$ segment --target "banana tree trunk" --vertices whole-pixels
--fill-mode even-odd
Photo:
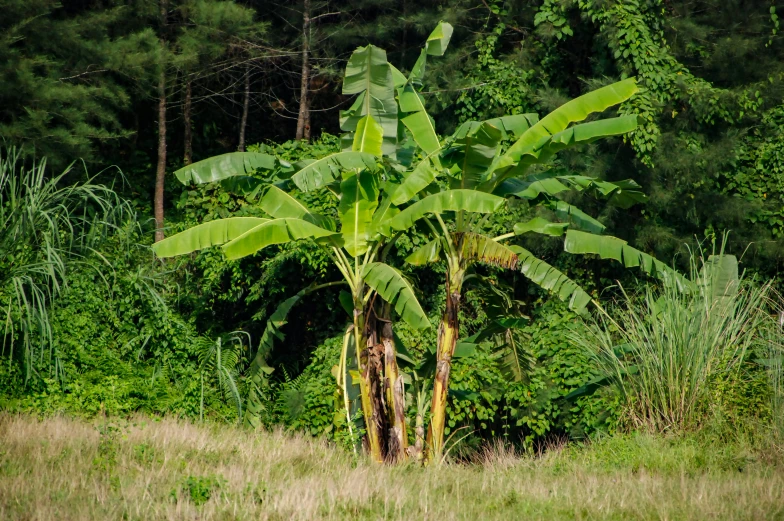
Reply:
[[[429,424],[427,443],[429,448],[428,453],[428,458],[440,463],[443,452],[445,421],[451,363],[454,354],[459,332],[459,313],[461,296],[462,274],[451,276],[448,272],[446,282],[446,307],[439,327],[437,353],[437,361],[432,400],[430,426]]]
[[[372,339],[368,337],[366,330],[364,307],[361,299],[355,301],[354,314],[354,333],[359,376],[360,396],[366,432],[365,442],[367,451],[373,460],[379,463],[384,463],[384,450],[382,446],[383,434],[383,409],[379,403],[379,378],[373,378],[375,372],[370,345]]]
[[[391,318],[391,309],[389,304],[385,302],[382,307],[382,316],[379,320],[379,337],[383,348],[384,370],[384,386],[388,423],[387,454],[386,459],[390,462],[397,462],[405,460],[407,456],[408,443],[405,416],[405,406],[403,380],[398,367]]]

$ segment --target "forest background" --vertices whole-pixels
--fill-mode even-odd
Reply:
[[[45,298],[47,333],[30,342],[25,329],[4,328],[0,388],[3,409],[89,414],[143,411],[235,422],[247,412],[247,366],[275,309],[305,285],[336,279],[327,258],[304,242],[272,249],[240,261],[226,261],[219,252],[209,251],[162,263],[150,251],[156,220],[165,218],[166,235],[218,217],[253,215],[253,201],[212,186],[183,188],[171,173],[188,163],[233,150],[267,151],[289,160],[323,156],[339,150],[338,112],[351,104],[341,91],[344,64],[355,47],[371,43],[387,50],[390,62],[411,68],[426,37],[440,19],[456,27],[447,55],[429,64],[424,95],[441,134],[449,134],[463,121],[534,112],[542,115],[574,97],[624,77],[635,76],[642,91],[623,108],[640,114],[641,127],[627,137],[597,142],[559,156],[557,167],[606,180],[636,179],[649,198],[626,211],[587,199],[580,204],[607,226],[607,232],[686,271],[689,248],[712,247],[729,230],[726,250],[738,256],[747,274],[767,282],[781,271],[784,224],[784,51],[775,1],[571,1],[329,2],[306,0],[298,3],[202,1],[70,2],[3,0],[0,21],[0,136],[21,155],[4,152],[4,161],[27,167],[46,158],[45,174],[58,175],[71,166],[57,186],[107,185],[119,194],[111,221],[56,278],[58,288]],[[564,397],[598,375],[588,355],[568,339],[574,315],[521,277],[488,267],[477,269],[492,290],[468,286],[460,336],[469,336],[488,322],[488,311],[499,305],[531,319],[518,333],[525,347],[526,374],[510,377],[499,354],[488,346],[454,362],[448,429],[467,428],[466,446],[501,434],[526,446],[551,436],[580,437],[618,427],[617,397],[606,392],[569,401]],[[337,439],[333,368],[346,321],[336,290],[328,289],[293,308],[267,361],[270,369],[258,418],[265,424],[280,423]],[[630,290],[645,282],[642,275],[593,258],[570,256],[556,239],[524,242],[525,246],[574,278],[595,297],[611,301],[617,279]],[[434,325],[443,308],[443,267],[405,269]],[[10,325],[16,288],[9,274],[27,253],[23,245],[2,245],[0,295]],[[766,397],[744,384],[742,392],[728,393],[727,414],[745,417],[764,414]],[[423,336],[402,335],[420,353],[436,342],[433,330]],[[425,238],[414,236],[398,244],[398,265]]]

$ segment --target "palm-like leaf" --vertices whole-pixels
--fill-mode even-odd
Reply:
[[[342,93],[346,95],[358,95],[353,105],[347,110],[341,112],[341,130],[348,132],[355,132],[362,117],[369,115],[383,128],[383,154],[394,157],[397,147],[398,125],[398,107],[395,99],[394,78],[385,51],[371,44],[357,49],[353,52],[346,67]]]
[[[325,186],[341,178],[341,172],[356,169],[374,169],[376,158],[371,154],[364,152],[346,151],[333,154],[318,160],[297,163],[296,167],[301,167],[291,178],[297,187],[304,192],[311,191]]]
[[[416,221],[429,214],[439,214],[449,211],[461,211],[480,213],[489,213],[499,210],[504,203],[506,199],[491,194],[465,189],[457,189],[440,192],[426,197],[408,207],[390,221],[390,227],[397,230],[404,230],[410,228]]]
[[[241,258],[252,254],[270,245],[286,243],[307,238],[316,239],[335,236],[335,232],[322,228],[304,220],[292,218],[281,218],[267,221],[247,231],[222,247],[226,258],[231,260]]]
[[[400,205],[410,200],[435,180],[438,175],[438,172],[429,158],[425,158],[407,175],[401,184],[397,187],[393,196],[392,200],[395,205]]]
[[[536,217],[524,223],[518,223],[513,226],[514,235],[522,235],[531,232],[552,236],[562,236],[565,232],[569,225],[568,223],[553,223],[541,217]]]
[[[495,166],[494,170],[500,173],[518,163],[524,156],[542,148],[547,140],[556,134],[563,131],[572,123],[584,120],[589,114],[603,111],[608,108],[626,100],[639,90],[633,77],[596,90],[588,93],[566,103],[546,116],[522,135],[506,152],[499,160]]]
[[[569,230],[566,235],[565,244],[565,251],[577,254],[594,254],[603,259],[613,259],[619,261],[627,268],[638,267],[647,274],[658,277],[668,283],[674,283],[682,291],[693,289],[693,283],[662,262],[647,254],[628,245],[626,241],[615,237],[596,235],[575,230]]]
[[[418,248],[405,259],[406,262],[413,265],[422,265],[438,261],[439,259],[443,244],[442,245],[443,237],[438,237]]]
[[[363,254],[367,251],[369,238],[372,232],[372,218],[378,206],[379,189],[378,184],[378,176],[371,172],[363,171],[344,180],[341,184],[341,198],[338,210],[342,226],[341,230],[346,251],[353,257]]]
[[[376,262],[366,265],[362,275],[366,284],[372,288],[386,301],[394,305],[397,313],[411,326],[417,329],[424,329],[430,327],[430,323],[415,295],[413,287],[398,270],[384,263]]]
[[[155,243],[152,247],[157,256],[163,258],[186,254],[199,250],[227,243],[239,237],[250,230],[269,221],[269,219],[253,217],[232,217],[208,222],[194,227]]]
[[[579,313],[583,313],[591,298],[581,287],[557,269],[535,256],[529,251],[518,246],[509,247],[518,254],[518,268],[527,278],[544,289],[555,294],[573,310]]]
[[[288,193],[275,186],[268,186],[265,191],[259,202],[259,207],[265,212],[274,218],[295,218],[304,220],[326,229],[334,231],[336,228],[334,220],[330,218],[310,211],[305,205]]]
[[[233,152],[212,157],[192,164],[175,171],[175,175],[181,183],[186,184],[192,183],[197,184],[216,182],[235,176],[243,176],[260,170],[270,172],[280,169],[290,169],[292,165],[267,154],[251,152]]]

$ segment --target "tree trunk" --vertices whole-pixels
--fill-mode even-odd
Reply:
[[[301,79],[300,102],[295,139],[300,139],[310,140],[310,102],[309,95],[310,73],[309,53],[310,21],[310,0],[303,0],[303,18],[302,35],[303,39],[302,48],[302,60]]]
[[[158,152],[154,200],[155,236],[153,241],[158,242],[164,238],[164,187],[166,167],[166,69],[165,53],[166,49],[166,41],[165,37],[168,12],[166,0],[161,0],[159,5],[161,20],[160,40],[161,54],[158,88]]]
[[[379,388],[378,384],[379,380],[372,377],[376,371],[376,357],[373,349],[368,347],[371,340],[366,333],[366,328],[363,302],[361,298],[355,301],[354,316],[354,331],[360,383],[360,395],[366,433],[366,448],[372,459],[379,463],[384,463],[384,450],[382,446],[384,418],[378,403]]]
[[[164,186],[166,167],[166,88],[165,67],[162,62],[159,75],[158,92],[159,101],[158,106],[158,154],[154,200],[154,214],[156,227],[155,234],[155,242],[161,241],[164,237]]]
[[[192,162],[192,127],[191,118],[192,96],[192,82],[188,79],[185,86],[185,96],[183,113],[184,127],[184,165],[190,165]]]
[[[240,127],[239,142],[238,149],[241,153],[245,151],[245,135],[249,109],[250,91],[250,73],[249,68],[246,64],[246,68],[244,80],[244,95],[243,108]]]
[[[431,409],[431,416],[428,434],[429,457],[435,461],[440,462],[443,452],[446,405],[447,405],[449,379],[451,368],[451,361],[454,354],[459,332],[459,314],[461,294],[462,274],[452,278],[447,272],[446,289],[446,308],[439,327],[438,337],[436,374],[435,375]]]
[[[391,308],[389,303],[384,302],[382,306],[382,316],[378,319],[379,324],[378,331],[380,342],[383,347],[384,371],[384,388],[388,421],[388,435],[386,443],[387,449],[386,460],[393,463],[405,460],[407,456],[408,442],[405,415],[405,405],[403,381],[397,362],[391,318]]]

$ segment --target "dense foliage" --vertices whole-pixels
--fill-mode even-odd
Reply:
[[[458,337],[461,342],[512,316],[520,321],[458,349],[453,362],[445,433],[465,451],[499,435],[528,447],[553,437],[580,437],[644,424],[633,405],[640,398],[591,356],[591,346],[611,351],[620,337],[630,341],[659,326],[655,302],[670,288],[605,258],[628,259],[631,246],[687,273],[690,246],[714,243],[727,230],[726,252],[737,256],[749,287],[765,281],[764,316],[776,314],[784,228],[784,48],[775,1],[584,0],[412,2],[311,0],[285,6],[263,1],[62,2],[5,0],[0,30],[0,136],[6,146],[0,159],[0,407],[9,409],[82,414],[148,412],[237,423],[251,410],[263,425],[282,424],[333,439],[350,449],[361,436],[361,412],[346,420],[332,368],[340,363],[347,321],[339,285],[299,299],[283,319],[274,312],[304,288],[341,279],[341,271],[325,249],[306,241],[277,244],[242,259],[229,260],[215,247],[163,262],[152,253],[155,162],[165,169],[166,236],[228,217],[269,217],[259,206],[259,194],[215,183],[182,186],[172,173],[192,162],[240,149],[274,156],[286,163],[325,158],[345,148],[338,135],[352,114],[353,92],[343,90],[343,69],[358,45],[377,44],[407,77],[415,67],[423,41],[440,19],[456,27],[445,56],[428,61],[425,75],[416,82],[440,139],[459,150],[462,124],[508,115],[547,114],[567,100],[634,75],[641,91],[594,119],[639,115],[639,126],[626,135],[562,150],[546,163],[565,183],[575,175],[616,184],[631,178],[645,194],[629,205],[607,204],[596,185],[560,194],[565,202],[584,211],[586,225],[629,242],[614,249],[575,245],[557,234],[515,237],[515,243],[569,276],[608,311],[604,321],[582,326],[583,320],[520,273],[491,265],[477,265],[463,284]],[[719,353],[717,363],[737,370],[706,392],[689,427],[705,425],[717,412],[741,426],[780,416],[781,354],[778,332],[762,319],[754,343],[735,359]],[[435,232],[419,223],[397,239],[386,261],[405,275],[431,324],[437,325],[446,307],[444,263],[405,262],[433,242]],[[419,331],[399,319],[394,330],[405,350],[406,422],[413,429],[430,410],[420,377],[426,360],[436,360],[437,328]],[[541,198],[510,196],[513,201],[481,222],[490,238],[509,232],[512,223],[564,216]],[[338,219],[341,204],[326,191],[295,188],[290,192],[313,212]],[[266,357],[261,379],[254,359],[264,341]],[[504,150],[513,140],[507,136],[495,145]],[[681,315],[682,328],[699,327]],[[666,420],[648,422],[666,431]]]

